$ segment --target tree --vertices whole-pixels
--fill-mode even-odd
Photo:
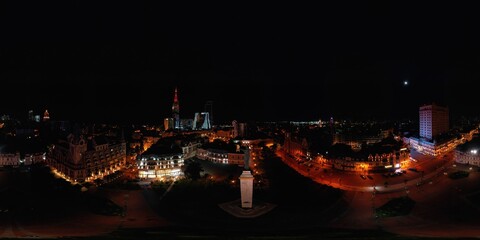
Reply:
[[[185,177],[192,180],[196,180],[200,178],[201,172],[205,171],[204,170],[199,162],[195,161],[192,161],[186,165],[184,171]]]

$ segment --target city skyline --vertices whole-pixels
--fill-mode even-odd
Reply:
[[[90,121],[162,122],[165,117],[171,116],[172,89],[179,87],[182,118],[193,118],[195,112],[201,112],[206,101],[213,101],[216,122],[227,122],[234,119],[247,120],[306,120],[324,118],[415,118],[417,107],[434,102],[448,106],[453,117],[464,115],[475,116],[480,114],[476,106],[479,101],[471,84],[480,78],[476,55],[480,50],[476,44],[479,36],[475,29],[477,18],[474,13],[460,5],[401,4],[385,3],[378,5],[367,3],[353,3],[348,6],[327,3],[315,9],[280,6],[269,11],[266,5],[255,9],[216,11],[197,11],[187,8],[182,10],[157,3],[118,3],[113,5],[99,2],[94,9],[87,3],[33,4],[21,8],[14,3],[5,3],[5,33],[0,60],[5,69],[0,75],[6,91],[1,95],[0,112],[13,114],[21,119],[30,108],[39,111],[50,110],[54,119],[76,119]]]

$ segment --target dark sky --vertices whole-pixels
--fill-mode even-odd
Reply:
[[[214,117],[217,121],[244,120],[306,120],[331,117],[378,118],[417,117],[419,104],[434,101],[449,106],[453,115],[475,115],[480,113],[478,89],[473,86],[480,80],[480,24],[476,6],[463,3],[440,4],[435,2],[368,2],[364,1],[325,3],[313,5],[232,5],[166,5],[160,2],[124,1],[101,2],[69,1],[27,3],[18,1],[1,1],[0,6],[0,48],[1,78],[0,113],[10,113],[20,118],[26,117],[29,108],[39,112],[48,107],[53,119],[77,119],[89,121],[159,122],[170,115],[174,87],[179,86],[181,118],[193,118],[194,112],[203,110],[204,101],[214,100]],[[409,81],[409,86],[402,86],[405,80]]]

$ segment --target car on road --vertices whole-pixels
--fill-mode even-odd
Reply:
[[[364,175],[360,175],[360,177],[365,180],[366,180],[366,176]]]
[[[371,175],[367,175],[367,177],[371,180],[373,180],[373,177]]]

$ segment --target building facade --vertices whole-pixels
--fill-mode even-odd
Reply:
[[[137,162],[137,165],[139,173],[139,177],[145,179],[157,179],[167,177],[174,177],[183,175],[181,168],[184,164],[184,158],[183,153],[179,152],[173,152],[169,153],[163,153],[165,154],[157,153],[145,154],[140,156]]]
[[[165,130],[169,130],[174,129],[174,125],[175,123],[174,118],[165,118],[164,121],[164,128]]]
[[[210,117],[208,112],[203,112],[199,113],[197,112],[194,117],[193,124],[193,130],[206,130],[211,129]]]
[[[123,168],[126,163],[126,145],[124,141],[109,141],[103,137],[88,137],[82,134],[78,135],[70,134],[66,140],[61,140],[52,146],[47,153],[47,163],[60,175],[66,179],[73,182],[79,182],[92,181],[98,178],[101,178]]]
[[[244,166],[245,161],[247,152],[243,150],[241,150],[234,152],[229,152],[228,150],[220,149],[208,149],[198,148],[197,151],[197,158],[204,160],[210,161],[214,163],[225,164],[233,165]]]
[[[177,136],[173,137],[166,137],[161,139],[155,144],[151,146],[148,150],[137,157],[137,165],[139,172],[139,177],[145,179],[162,179],[181,176],[183,175],[182,168],[185,160],[195,157],[197,154],[198,148],[201,144],[201,138],[182,136]]]
[[[0,166],[4,167],[7,166],[18,166],[21,164],[20,161],[20,154],[18,153],[1,153],[0,156]]]
[[[426,139],[422,138],[419,138],[411,137],[405,140],[410,146],[410,147],[423,154],[433,156],[438,156],[454,149],[457,145],[461,143],[462,141],[461,139],[451,138],[440,141],[441,142],[435,141],[430,141]]]
[[[419,123],[420,137],[425,139],[431,140],[435,137],[443,133],[447,133],[449,130],[449,112],[448,108],[439,106],[433,104],[431,105],[425,105],[420,107],[419,112]]]
[[[459,163],[464,164],[472,165],[480,167],[480,138],[477,136],[470,141],[458,146],[455,151],[455,162]]]
[[[309,153],[309,146],[308,142],[306,138],[294,137],[291,133],[287,132],[285,135],[285,139],[283,147],[284,151],[288,154],[292,156],[299,157],[305,157],[310,154]]]
[[[398,151],[393,151],[390,153],[375,154],[371,154],[366,158],[362,158],[358,159],[349,157],[338,159],[331,159],[326,161],[335,169],[338,169],[344,171],[360,172],[366,174],[372,172],[387,172],[392,170],[401,168],[407,165],[409,161],[410,157],[409,150],[405,148]]]
[[[21,153],[0,153],[0,167],[4,167],[8,166],[15,167],[25,165],[29,165],[42,162],[45,161],[46,157],[44,151],[43,153],[39,152],[40,153],[31,153],[27,154],[22,158],[20,154]]]

